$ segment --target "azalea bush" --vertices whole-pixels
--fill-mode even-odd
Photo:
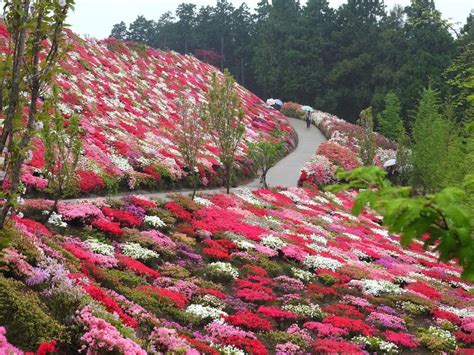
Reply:
[[[356,200],[353,192],[328,193],[309,188],[238,190],[232,194],[201,195],[194,200],[173,194],[166,203],[135,196],[112,201],[98,200],[93,203],[58,203],[58,217],[65,225],[40,223],[42,210],[53,201],[31,201],[21,216],[14,217],[9,232],[11,242],[2,255],[0,314],[5,331],[0,328],[0,347],[17,352],[56,349],[60,352],[99,352],[134,353],[161,352],[216,353],[223,352],[269,354],[276,350],[280,353],[393,353],[442,351],[462,354],[472,351],[474,324],[472,284],[461,278],[461,269],[453,262],[439,262],[437,253],[423,250],[422,242],[417,239],[402,249],[399,237],[383,227],[379,216],[365,210],[357,217],[350,214]],[[40,333],[32,324],[43,324]]]
[[[336,168],[341,168],[347,171],[354,169],[362,165],[364,160],[366,165],[371,163],[382,168],[385,162],[390,159],[395,159],[397,155],[395,143],[389,140],[380,134],[372,132],[368,134],[367,127],[350,123],[330,114],[319,111],[312,111],[311,116],[316,125],[319,129],[326,137],[328,141],[320,145],[314,155],[305,165],[300,172],[299,185],[308,183],[320,186],[329,185],[337,181],[337,177],[335,173]],[[371,117],[371,111],[364,112],[364,117],[367,116]],[[368,148],[372,152],[366,157]]]
[[[293,102],[285,102],[282,107],[281,112],[284,116],[300,119],[304,118],[305,112],[301,109],[301,105],[297,103]]]

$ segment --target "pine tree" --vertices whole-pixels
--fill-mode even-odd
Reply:
[[[122,21],[112,26],[113,27],[110,36],[111,37],[121,40],[127,40],[129,36],[129,34],[127,28],[127,27],[124,21]]]
[[[397,96],[394,92],[389,92],[385,97],[385,107],[383,111],[378,115],[378,130],[386,137],[390,139],[396,139],[400,134],[400,128],[402,123],[402,119],[400,115],[401,108],[399,100]]]
[[[365,167],[366,166],[373,165],[373,161],[376,153],[376,146],[375,139],[373,118],[372,107],[368,107],[367,109],[363,110],[360,114],[359,124],[364,128],[363,132],[360,138],[360,146],[359,155]]]
[[[449,126],[440,113],[440,106],[438,100],[438,94],[430,87],[425,89],[419,102],[412,131],[413,140],[412,159],[413,169],[412,182],[415,187],[421,188],[423,192],[433,192],[438,190],[443,186],[444,174],[443,168],[446,157],[449,138]]]
[[[398,129],[397,146],[397,151],[396,160],[398,169],[399,179],[398,183],[403,186],[407,184],[409,180],[410,172],[411,168],[410,163],[411,152],[410,147],[410,139],[402,122],[400,120]]]

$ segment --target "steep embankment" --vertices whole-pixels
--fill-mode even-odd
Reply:
[[[200,103],[205,102],[211,75],[217,69],[190,56],[185,56],[172,52],[165,52],[109,39],[104,41],[84,40],[70,32],[68,41],[70,48],[61,64],[62,72],[55,80],[61,89],[60,108],[66,118],[73,114],[78,114],[85,133],[84,144],[84,153],[79,165],[78,182],[82,194],[104,190],[147,188],[156,189],[172,186],[177,187],[185,185],[186,174],[182,161],[173,141],[177,111],[176,102],[180,97]],[[283,141],[289,151],[294,145],[294,133],[284,116],[267,106],[256,96],[241,86],[236,85],[246,116],[246,130],[244,139],[237,152],[238,175],[241,179],[251,177],[250,166],[246,157],[247,143],[257,140],[277,139]],[[216,147],[207,141],[199,160],[200,183],[204,186],[220,185],[218,170],[220,166]],[[48,181],[42,176],[43,150],[41,142],[36,139],[33,158],[22,179],[30,191],[43,191]],[[8,35],[4,29],[0,33],[0,42],[4,43]]]

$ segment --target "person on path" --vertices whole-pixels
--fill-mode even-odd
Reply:
[[[307,128],[310,128],[311,122],[311,112],[309,111],[307,111],[305,117],[306,122],[307,126]]]

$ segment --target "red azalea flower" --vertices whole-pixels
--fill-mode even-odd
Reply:
[[[204,343],[196,339],[190,338],[190,337],[180,333],[180,337],[184,339],[189,343],[196,349],[200,351],[201,353],[211,355],[219,355],[220,353],[211,347]]]
[[[142,223],[142,221],[132,213],[127,211],[114,210],[109,208],[103,208],[102,211],[106,217],[108,217],[113,220],[118,221],[121,225],[131,227],[139,227]]]
[[[322,322],[325,323],[331,324],[336,327],[346,329],[352,332],[356,333],[360,333],[366,336],[368,336],[376,334],[376,330],[360,320],[338,316],[332,316],[324,318]]]
[[[20,218],[16,216],[15,216],[11,219],[14,219],[16,223],[18,223],[22,225],[31,233],[38,237],[51,237],[53,234],[42,224],[36,221],[26,218]]]
[[[363,319],[364,315],[353,306],[352,305],[340,304],[334,304],[327,306],[324,310],[326,313],[343,316],[346,316],[350,318]]]
[[[458,332],[454,333],[455,336],[458,341],[468,345],[473,344],[474,344],[474,333],[466,333],[462,331],[456,331]]]
[[[254,355],[266,355],[269,353],[265,347],[259,340],[255,339],[251,339],[240,336],[234,335],[232,336],[227,336],[221,340],[224,344],[229,345],[233,345],[248,352],[249,354]]]
[[[336,296],[337,292],[336,291],[333,287],[329,287],[321,286],[314,284],[309,284],[307,288],[308,288],[308,291],[317,295],[325,295]]]
[[[261,318],[256,314],[249,311],[238,313],[234,315],[230,315],[225,317],[225,321],[229,322],[230,324],[238,326],[242,326],[250,330],[272,330],[272,324],[265,319]]]
[[[176,307],[181,309],[185,308],[187,304],[187,300],[185,296],[177,292],[163,288],[153,286],[143,285],[145,286],[140,286],[136,288],[137,290],[154,294],[161,298],[171,301]]]
[[[282,319],[295,319],[298,317],[295,313],[281,309],[280,307],[274,306],[261,306],[258,308],[258,312],[271,318]]]
[[[151,201],[135,196],[131,196],[125,199],[131,204],[140,207],[144,209],[151,208],[153,208],[157,206],[155,202]]]
[[[79,187],[82,192],[89,193],[94,191],[98,191],[104,188],[105,188],[105,184],[102,178],[98,176],[98,175],[91,171],[85,171],[79,170],[78,169],[77,174],[79,178]]]
[[[450,322],[459,326],[462,322],[461,318],[453,313],[439,309],[440,308],[433,308],[431,312],[435,318],[444,319],[450,321]]]
[[[129,269],[136,273],[140,275],[144,275],[148,276],[152,278],[156,278],[160,276],[160,273],[150,268],[139,261],[131,258],[127,256],[120,254],[116,254],[116,257],[119,262],[120,265],[125,269]]]
[[[410,334],[404,333],[399,333],[389,330],[388,330],[383,333],[387,341],[406,347],[412,348],[416,348],[419,344],[414,336]]]
[[[192,214],[184,209],[182,206],[175,202],[168,202],[163,206],[177,216],[179,218],[186,221],[191,221],[192,219]]]
[[[419,293],[420,293],[431,299],[440,300],[441,296],[438,292],[438,291],[422,282],[417,282],[415,283],[410,284],[405,288]]]
[[[227,296],[226,294],[218,290],[209,288],[202,288],[199,290],[199,294],[204,295],[209,294],[214,296],[222,300],[226,298]]]
[[[36,354],[37,355],[45,355],[49,353],[53,353],[57,351],[56,345],[57,341],[53,340],[49,342],[42,342],[38,348]]]
[[[112,313],[117,313],[124,323],[125,324],[133,328],[137,328],[138,324],[137,320],[123,312],[123,311],[118,305],[116,301],[112,297],[107,294],[100,288],[91,284],[89,285],[83,285],[82,288],[93,298],[99,302],[104,305],[107,310]]]
[[[95,220],[92,222],[92,226],[101,231],[109,234],[116,237],[121,237],[123,233],[122,229],[120,227],[120,223],[113,222],[103,217],[99,217],[99,218]]]
[[[260,276],[264,277],[269,275],[268,274],[267,271],[263,268],[256,265],[246,264],[242,266],[242,270],[246,271],[248,274]]]
[[[231,258],[227,251],[219,249],[209,248],[203,248],[202,253],[211,258],[222,260],[230,260]]]
[[[360,348],[356,345],[352,343],[344,341],[339,341],[328,339],[319,339],[314,343],[313,348],[314,352],[320,354],[349,354],[354,355],[359,354],[363,354]]]
[[[265,287],[263,288],[256,289],[246,288],[240,289],[235,293],[235,297],[236,296],[243,299],[247,301],[254,301],[267,302],[276,300],[276,297],[271,289]]]

